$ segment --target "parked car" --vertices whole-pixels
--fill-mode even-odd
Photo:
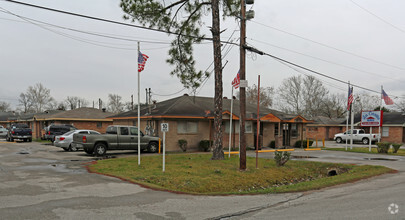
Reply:
[[[362,129],[353,129],[353,142],[361,142],[364,144],[369,144],[369,140],[370,141],[374,142],[378,140],[378,134],[371,134],[371,138],[370,139],[370,134],[366,134],[364,130]],[[349,131],[343,133],[339,133],[334,136],[334,141],[335,139],[336,143],[342,143],[343,141],[350,140],[351,136],[351,130],[347,130]]]
[[[102,156],[109,150],[138,150],[138,128],[134,126],[126,126],[116,125],[107,127],[106,134],[97,135],[91,134],[75,134],[73,137],[73,144],[77,148],[82,148],[88,154],[92,154],[94,153],[98,156]],[[158,152],[159,146],[159,138],[145,135],[140,131],[140,150],[147,150],[153,153]]]
[[[16,139],[22,140],[25,142],[29,141],[30,143],[32,140],[32,131],[27,124],[23,124],[19,123],[21,124],[12,124],[8,130],[6,140],[9,141],[13,142]]]
[[[73,130],[77,130],[78,129],[73,126],[68,124],[55,124],[48,126],[45,130],[45,139],[54,142],[56,136],[62,135],[68,132]]]
[[[62,135],[58,136],[55,137],[54,146],[59,147],[60,147],[66,151],[76,151],[79,149],[72,145],[73,139],[73,135],[76,134],[94,134],[99,135],[100,133],[96,131],[90,130],[72,130]]]
[[[0,138],[6,138],[7,136],[8,130],[2,126],[0,128]]]

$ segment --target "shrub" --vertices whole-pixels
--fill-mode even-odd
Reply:
[[[186,152],[187,148],[187,140],[181,139],[179,141],[178,139],[178,144],[180,148],[181,148],[183,152]]]
[[[402,143],[393,143],[392,145],[393,149],[393,153],[397,153],[399,149],[402,145]]]
[[[275,154],[274,158],[277,166],[283,166],[290,158],[291,153],[290,152],[282,151],[283,152],[276,151]]]
[[[270,142],[268,146],[270,148],[276,149],[275,148],[275,141],[274,140]]]
[[[307,140],[302,140],[304,141],[299,140],[298,142],[297,140],[294,146],[296,148],[301,148],[301,141],[302,143],[303,148],[305,148],[307,147]],[[309,146],[310,146],[312,145],[314,141],[310,140],[309,141]]]
[[[378,142],[377,144],[376,142],[377,148],[378,153],[385,153],[387,154],[390,147],[391,143],[387,142]]]
[[[199,144],[199,149],[204,152],[208,152],[210,150],[210,146],[211,146],[213,142],[209,140],[201,140]]]

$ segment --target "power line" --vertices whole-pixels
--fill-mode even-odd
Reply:
[[[375,17],[379,20],[386,24],[403,33],[405,33],[405,31],[402,29],[396,26],[382,18],[368,10],[357,3],[355,1],[351,0],[349,1],[351,2],[358,7],[369,14]]]
[[[250,21],[257,24],[261,25],[280,32],[308,41],[337,51],[347,54],[366,60],[383,65],[402,70],[405,70],[405,68],[390,64],[380,61],[370,58],[347,51],[331,46],[327,45],[327,44],[315,41],[308,38],[303,37],[296,34],[291,33],[265,24],[254,21],[248,20]]]
[[[377,76],[393,80],[405,82],[403,80],[389,77],[376,73],[360,69],[346,65],[338,63],[328,60],[317,57],[303,53],[289,49],[272,44],[265,42],[257,40],[250,38],[250,40],[258,42],[264,44],[281,49],[287,51],[315,59],[328,63],[346,68],[361,72],[374,75]]]
[[[164,30],[147,27],[142,26],[138,25],[125,23],[102,18],[85,15],[61,10],[32,4],[22,2],[11,0],[1,0],[8,2],[36,8],[49,11],[75,16],[98,21],[120,25],[137,28],[146,30],[153,31],[181,36],[189,37],[197,39],[204,40],[213,41],[213,39],[211,38],[195,36],[189,35],[173,32],[169,30]],[[228,44],[232,44],[232,43],[224,41],[220,41],[221,43]]]

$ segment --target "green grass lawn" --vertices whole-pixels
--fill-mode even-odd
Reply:
[[[365,153],[376,154],[380,154],[377,152],[377,148],[372,148],[370,153],[368,146],[367,148],[359,147],[355,147],[352,149],[348,148],[347,152]],[[399,149],[397,153],[392,153],[392,149],[390,149],[388,154],[381,154],[384,155],[390,155],[401,156],[405,156],[405,149]],[[325,150],[340,151],[346,151],[345,148],[324,148]]]
[[[345,164],[340,164],[300,161],[289,161],[284,167],[277,167],[273,159],[259,159],[259,169],[255,169],[255,158],[247,158],[247,171],[243,172],[239,171],[239,160],[238,156],[233,156],[224,160],[210,160],[211,154],[175,154],[166,156],[166,172],[162,173],[162,156],[145,156],[141,158],[141,165],[138,166],[137,157],[101,160],[89,166],[90,171],[120,178],[126,180],[148,187],[163,190],[196,194],[212,194],[216,195],[235,194],[251,194],[306,191],[349,182],[378,175],[392,171],[391,169],[381,166],[360,166]],[[328,171],[332,169],[336,169],[340,175],[328,177]]]

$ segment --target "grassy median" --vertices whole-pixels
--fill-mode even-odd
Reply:
[[[239,171],[239,160],[238,156],[233,156],[224,160],[210,160],[211,155],[207,154],[186,154],[176,155],[166,155],[166,171],[162,173],[162,156],[145,156],[141,158],[141,164],[139,167],[137,157],[113,159],[99,160],[95,164],[89,165],[89,171],[116,177],[148,187],[156,189],[194,194],[216,195],[237,194],[250,194],[271,193],[304,191],[316,189],[354,181],[393,171],[391,169],[381,166],[360,166],[345,164],[326,163],[290,160],[284,167],[277,167],[273,159],[259,159],[259,169],[256,169],[255,158],[247,158],[247,171],[243,172]],[[329,171],[336,170],[339,175],[333,176],[328,176]]]
[[[353,152],[360,153],[366,153],[375,154],[379,154],[377,151],[377,148],[371,148],[371,152],[370,152],[368,147],[355,147],[352,149],[348,148],[347,151],[344,149],[346,148],[325,148],[325,150],[340,151]],[[389,154],[381,154],[382,155],[386,155],[401,156],[405,156],[405,149],[399,149],[397,153],[392,153],[392,149],[390,149],[388,153]]]

